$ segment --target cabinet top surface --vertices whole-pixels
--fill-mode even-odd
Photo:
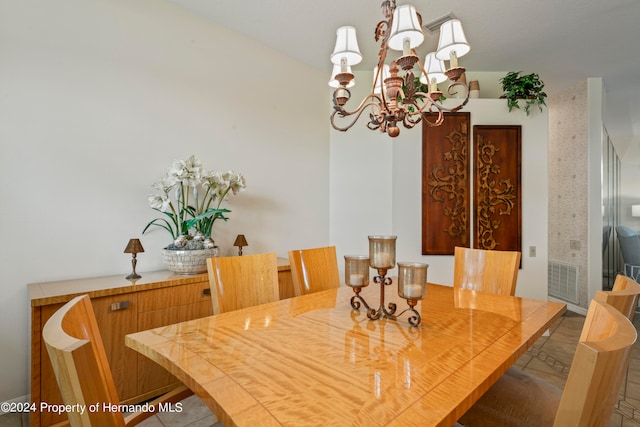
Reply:
[[[28,292],[32,307],[65,301],[71,296],[79,294],[88,293],[94,297],[119,294],[157,288],[161,287],[208,281],[208,277],[206,273],[195,275],[177,275],[167,270],[138,273],[143,277],[136,280],[129,280],[125,278],[127,274],[66,280],[28,284]]]
[[[28,290],[29,298],[33,307],[68,301],[73,296],[88,293],[92,297],[106,296],[178,285],[201,282],[208,282],[208,275],[204,273],[195,275],[179,275],[167,270],[144,272],[138,273],[143,277],[135,280],[126,279],[128,272],[116,275],[34,283],[28,284]],[[278,271],[285,271],[289,269],[289,261],[285,258],[278,258]]]

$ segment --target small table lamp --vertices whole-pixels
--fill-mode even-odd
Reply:
[[[126,277],[126,279],[138,279],[142,277],[136,273],[136,266],[137,262],[136,257],[137,253],[145,252],[139,239],[130,239],[123,253],[132,253],[132,268],[133,270],[131,274]]]
[[[238,247],[238,256],[242,256],[243,247],[248,245],[248,244],[244,235],[242,234],[237,235],[237,236],[233,245]]]

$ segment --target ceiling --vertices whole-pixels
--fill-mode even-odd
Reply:
[[[464,0],[417,0],[413,1],[425,24],[452,12],[462,22],[467,39],[471,45],[471,52],[459,60],[461,65],[472,71],[508,71],[537,72],[545,83],[545,91],[551,95],[589,77],[602,77],[606,93],[606,127],[624,162],[640,163],[640,0],[551,0],[533,1],[493,0],[474,1]],[[377,61],[378,46],[373,39],[374,26],[383,18],[380,11],[381,0],[242,0],[229,1],[211,0],[168,0],[215,23],[233,30],[320,70],[331,73],[329,57],[335,42],[335,30],[341,25],[352,25],[357,29],[359,45],[365,60],[356,67],[371,70]],[[432,34],[425,30],[426,40],[417,51],[421,57],[437,47],[438,31]]]

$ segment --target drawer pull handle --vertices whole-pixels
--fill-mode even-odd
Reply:
[[[211,290],[210,288],[206,288],[202,290],[202,295],[205,296],[210,296],[211,294]]]
[[[110,306],[110,311],[116,311],[125,309],[130,307],[131,304],[130,301],[122,301],[120,302],[112,303]]]

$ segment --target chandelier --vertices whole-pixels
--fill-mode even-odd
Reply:
[[[365,111],[369,111],[369,122],[365,125],[370,129],[385,132],[392,138],[400,134],[399,123],[409,130],[422,121],[431,126],[439,126],[444,122],[443,112],[457,112],[468,102],[469,88],[460,78],[466,70],[458,65],[458,59],[470,50],[459,19],[449,19],[441,25],[437,51],[427,54],[423,65],[414,49],[424,41],[420,16],[412,5],[396,6],[396,0],[382,1],[381,9],[385,19],[379,22],[375,29],[375,41],[380,43],[379,59],[374,71],[374,78],[371,91],[354,111],[344,109],[351,96],[350,89],[355,83],[351,68],[363,60],[357,43],[355,27],[341,26],[337,31],[336,45],[330,59],[334,65],[329,85],[336,88],[333,94],[334,110],[330,118],[333,128],[340,131],[346,131],[354,125]],[[447,78],[452,82],[447,89],[447,94],[463,98],[459,104],[452,108],[447,108],[439,101],[444,93],[438,90],[437,84],[444,82]],[[401,56],[386,64],[389,49],[402,52]],[[426,112],[437,113],[434,121],[427,120]],[[417,63],[421,78],[416,80],[413,70]],[[346,125],[338,125],[335,116],[346,121]],[[449,60],[450,68],[445,70],[444,60]]]

